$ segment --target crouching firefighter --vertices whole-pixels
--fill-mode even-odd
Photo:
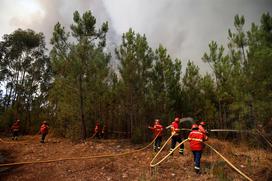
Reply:
[[[162,135],[163,127],[160,123],[160,120],[158,119],[156,119],[153,127],[151,127],[149,126],[148,128],[153,131],[155,137],[158,137],[155,140],[153,147],[153,149],[155,152],[159,150],[160,150],[162,139]]]
[[[171,147],[170,151],[174,150],[175,147],[177,142],[180,143],[182,142],[182,138],[181,131],[179,123],[180,123],[180,120],[177,116],[174,121],[173,123],[172,121],[171,128],[171,134],[173,135],[172,138],[171,143]],[[180,147],[179,152],[182,156],[184,153],[184,144],[181,144]]]
[[[43,121],[43,123],[40,128],[40,130],[41,138],[40,143],[44,143],[45,142],[45,138],[48,133],[49,126],[48,125],[47,121]]]
[[[197,124],[193,124],[192,126],[192,130],[189,135],[188,139],[190,144],[190,148],[193,154],[194,158],[194,168],[196,173],[199,174],[200,172],[200,161],[202,153],[204,146],[204,141],[208,140],[208,137],[200,131]]]

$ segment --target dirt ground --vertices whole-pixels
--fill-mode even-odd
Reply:
[[[76,181],[95,180],[108,181],[131,180],[143,181],[148,180],[168,181],[183,180],[243,180],[245,179],[232,169],[218,156],[208,148],[206,147],[201,160],[202,175],[195,174],[193,168],[193,158],[187,143],[185,143],[185,155],[181,156],[177,152],[171,157],[154,169],[149,168],[150,162],[155,154],[153,152],[151,147],[143,151],[123,156],[111,158],[105,158],[82,160],[64,161],[48,163],[23,165],[6,168],[0,168],[0,180],[8,181],[25,180],[30,181],[47,180],[68,181],[72,180]],[[85,143],[74,143],[67,139],[51,137],[50,135],[45,144],[40,144],[38,137],[25,136],[19,139],[22,142],[14,143],[6,143],[0,142],[0,152],[2,156],[1,163],[44,160],[72,157],[77,157],[106,154],[107,153],[111,154],[120,153],[137,149],[146,145],[133,145],[127,140],[90,140]],[[242,171],[254,180],[272,180],[272,157],[271,150],[266,150],[254,148],[250,148],[244,145],[242,146],[227,142],[223,142],[216,139],[211,139],[207,141]],[[169,146],[167,145],[161,156],[166,155],[169,150]],[[8,140],[6,137],[2,139]]]

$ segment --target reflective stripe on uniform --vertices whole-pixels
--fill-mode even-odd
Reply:
[[[199,134],[203,135],[203,133],[199,132],[193,132],[193,134]]]
[[[192,138],[188,138],[189,142],[190,140],[202,142],[204,141],[202,139]]]

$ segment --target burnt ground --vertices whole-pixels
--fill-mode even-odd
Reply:
[[[0,180],[10,181],[23,180],[31,181],[36,180],[48,180],[52,181],[73,180],[97,180],[108,181],[131,180],[156,180],[161,181],[170,180],[172,181],[179,180],[244,180],[245,179],[232,169],[218,156],[207,147],[205,149],[201,160],[202,174],[200,175],[195,174],[193,168],[193,159],[187,143],[185,143],[185,155],[181,156],[177,152],[171,157],[154,169],[149,168],[149,164],[154,155],[151,147],[143,151],[123,156],[111,158],[100,158],[84,160],[63,161],[48,163],[23,165],[5,168],[0,168]],[[0,162],[3,163],[44,160],[95,155],[120,153],[137,149],[146,145],[133,145],[127,140],[90,140],[85,143],[76,143],[67,139],[57,138],[50,136],[45,144],[39,144],[39,137],[27,136],[23,136],[18,142],[4,143],[0,142]],[[240,145],[214,139],[207,141],[242,171],[254,180],[272,180],[272,157],[271,150],[267,150]],[[169,150],[169,145],[162,153],[161,156],[166,155]]]

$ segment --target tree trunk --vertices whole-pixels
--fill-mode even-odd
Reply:
[[[80,91],[79,89],[80,97],[80,105],[81,119],[81,123],[82,139],[85,140],[86,138],[86,128],[85,119],[84,110],[83,95],[82,80],[82,74],[80,74],[79,79],[79,87]]]
[[[6,110],[9,106],[11,101],[11,95],[13,90],[13,86],[11,86],[9,92],[8,99],[5,101],[7,101],[6,104]]]
[[[130,117],[130,136],[132,139],[133,135],[133,126],[135,126],[133,122],[134,115],[133,117],[134,110],[133,107],[134,109],[133,101],[133,97],[131,91],[130,94],[130,109],[129,113]]]
[[[227,106],[225,102],[223,105],[223,125],[222,125],[224,129],[226,127],[227,123],[227,109],[226,111],[227,107],[226,109]]]
[[[219,116],[219,125],[217,125],[217,127],[222,128],[222,114],[221,109],[222,111],[220,99],[219,101],[219,108],[218,112]]]
[[[246,55],[245,54],[244,45],[242,45],[242,51],[243,55],[244,63],[247,64]]]
[[[30,102],[32,101],[30,101],[26,104],[28,105],[27,108],[27,115],[26,124],[27,124],[26,128],[27,132],[31,131],[32,130],[31,123],[31,110],[30,106],[31,108]]]

